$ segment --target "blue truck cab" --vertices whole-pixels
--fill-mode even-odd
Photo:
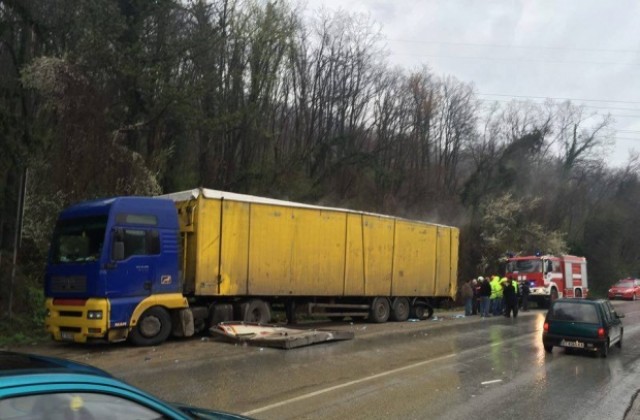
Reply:
[[[145,197],[119,197],[80,203],[61,212],[54,231],[45,274],[46,328],[55,340],[62,341],[87,342],[92,340],[121,341],[128,338],[137,345],[152,345],[164,341],[171,332],[171,310],[189,307],[183,295],[179,269],[179,225],[176,207],[171,200]]]

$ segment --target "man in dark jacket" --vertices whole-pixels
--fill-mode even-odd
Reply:
[[[506,307],[504,316],[510,318],[512,312],[515,319],[518,313],[518,299],[515,286],[513,285],[514,279],[508,279],[503,288],[503,294],[504,300]]]
[[[530,288],[528,282],[527,280],[523,281],[520,288],[521,292],[522,302],[522,311],[528,311],[528,299],[530,292]]]
[[[480,309],[481,317],[484,318],[489,316],[490,306],[491,287],[488,280],[480,276],[478,279],[481,285],[480,290]]]

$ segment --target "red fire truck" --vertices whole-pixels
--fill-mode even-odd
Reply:
[[[520,256],[508,258],[506,269],[506,276],[519,282],[526,281],[530,287],[530,293],[529,300],[537,302],[539,306],[546,306],[549,302],[559,298],[583,298],[588,296],[587,262],[585,258],[571,255],[553,256],[545,255],[543,256]]]

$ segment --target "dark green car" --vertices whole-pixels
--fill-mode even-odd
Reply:
[[[547,313],[544,325],[542,338],[545,351],[551,353],[554,346],[563,347],[568,351],[575,349],[597,352],[603,357],[607,357],[610,347],[615,344],[618,348],[622,348],[623,328],[621,320],[625,315],[618,314],[612,304],[607,300],[559,299],[552,303]]]

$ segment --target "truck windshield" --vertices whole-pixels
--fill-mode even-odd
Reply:
[[[542,260],[535,260],[520,260],[510,261],[507,265],[507,271],[510,272],[531,273],[536,272],[542,272]]]
[[[59,220],[56,226],[51,246],[51,262],[57,264],[96,261],[99,257],[103,247],[107,222],[107,215],[65,220]]]

